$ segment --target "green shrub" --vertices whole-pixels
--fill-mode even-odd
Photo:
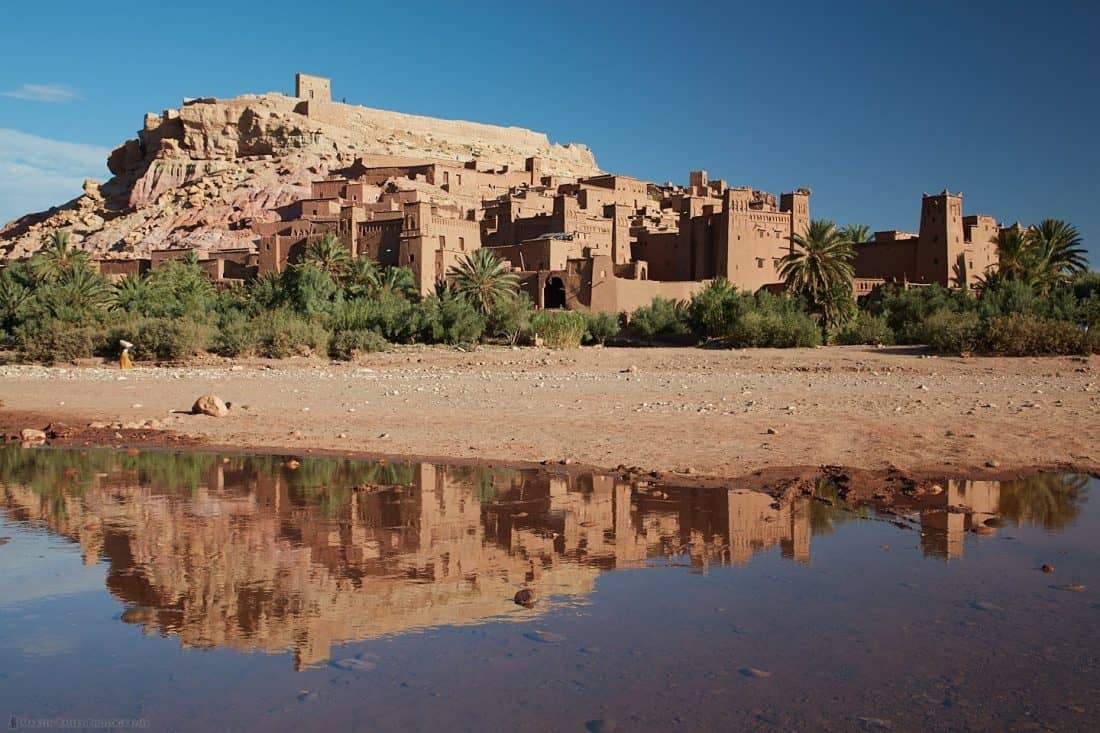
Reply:
[[[259,351],[264,356],[271,358],[283,358],[293,355],[310,355],[316,353],[327,353],[330,335],[327,329],[318,321],[306,319],[291,312],[283,310],[256,319]]]
[[[845,345],[869,344],[876,345],[889,345],[894,343],[894,335],[887,322],[885,317],[872,315],[864,311],[860,311],[837,330],[833,339],[835,343]]]
[[[329,346],[329,353],[332,358],[346,360],[352,359],[358,353],[365,353],[383,351],[391,346],[390,342],[377,332],[369,331],[341,331],[334,334]]]
[[[486,320],[486,334],[491,337],[505,338],[510,344],[515,344],[521,335],[529,330],[534,311],[533,303],[526,293],[521,292],[512,297],[499,298],[493,303]]]
[[[815,322],[807,314],[795,312],[748,311],[730,326],[727,337],[728,344],[735,348],[759,347],[782,348],[811,347],[820,344],[820,332]]]
[[[937,352],[947,354],[961,354],[975,351],[981,343],[981,322],[978,315],[972,312],[957,312],[945,309],[936,312],[925,318],[919,331],[921,335],[921,340]]]
[[[579,346],[586,332],[587,326],[587,320],[584,313],[573,311],[550,310],[537,312],[532,319],[531,328],[534,335],[542,338],[544,345],[550,348],[574,348]]]
[[[1086,331],[1073,322],[1044,319],[1028,314],[1018,313],[989,319],[985,324],[982,342],[982,350],[987,353],[1008,356],[1054,355],[1069,354],[1089,354],[1093,346]]]
[[[89,326],[80,326],[53,319],[41,321],[30,321],[15,329],[14,341],[25,359],[49,364],[74,360],[93,356],[97,329]]]
[[[587,344],[602,344],[619,334],[621,328],[619,316],[612,313],[602,312],[596,313],[590,312],[585,314],[586,326],[583,342]]]
[[[246,318],[241,311],[229,311],[219,319],[217,328],[212,338],[210,347],[213,352],[226,357],[235,357],[250,353],[257,346],[257,337],[255,325]]]
[[[976,309],[976,302],[963,290],[949,290],[937,284],[929,286],[904,289],[894,286],[885,286],[877,289],[865,302],[865,309],[873,315],[881,315],[885,317],[897,343],[906,344],[927,343],[924,324],[929,317],[942,310],[955,312],[970,311]]]
[[[659,336],[665,337],[681,335],[689,333],[687,309],[684,304],[673,300],[655,297],[650,305],[641,307],[634,311],[630,319],[630,326],[639,336],[648,341],[652,341]]]
[[[692,298],[688,307],[688,321],[691,330],[700,341],[723,338],[727,336],[731,325],[739,320],[743,313],[754,308],[755,304],[752,295],[739,293],[725,278],[718,278],[696,293]]]
[[[473,306],[465,299],[449,290],[445,290],[440,294],[434,294],[420,302],[414,310],[414,315],[421,339],[426,343],[467,344],[477,342],[485,332],[486,322]]]
[[[186,318],[151,318],[142,323],[135,337],[133,354],[136,360],[178,360],[191,357],[206,350],[210,339],[210,327]]]

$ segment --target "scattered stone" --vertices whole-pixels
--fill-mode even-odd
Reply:
[[[227,406],[222,399],[214,395],[208,394],[198,398],[192,407],[192,414],[202,414],[217,417],[222,417],[227,416],[229,411]]]
[[[766,432],[769,435],[779,435],[778,431],[774,428],[769,427]]]
[[[284,467],[290,470],[295,470],[299,468],[301,464],[298,460],[294,459],[289,459],[284,462]]]
[[[944,488],[939,484],[933,484],[928,488],[928,493],[932,495],[938,495],[944,492]]]
[[[585,722],[585,728],[590,733],[610,733],[618,729],[617,721],[610,719],[595,719]]]
[[[1080,592],[1084,592],[1087,588],[1084,584],[1078,583],[1067,583],[1069,584],[1054,585],[1052,588],[1063,591]]]
[[[353,657],[336,660],[331,663],[333,667],[347,671],[357,671],[361,672],[372,671],[376,668],[376,664],[368,660],[358,657]]]
[[[534,607],[538,600],[536,592],[532,589],[526,588],[524,589],[518,590],[513,599],[515,604],[528,608]]]
[[[970,607],[978,610],[990,612],[996,612],[1004,610],[999,606],[987,601],[978,600],[969,602]]]
[[[25,444],[33,444],[44,443],[47,438],[46,432],[42,430],[30,428],[26,428],[21,431],[20,436],[21,441]]]
[[[772,676],[770,672],[752,667],[743,667],[738,670],[740,674],[747,677],[754,678],[769,678]]]
[[[562,635],[554,632],[539,630],[524,633],[524,637],[528,639],[536,642],[549,644],[561,642],[566,638]]]
[[[378,439],[385,439],[389,437],[388,433],[384,432],[380,434],[379,433]]]
[[[1000,462],[996,460],[990,460],[985,463],[985,467],[992,468],[997,468],[1001,466]]]
[[[1044,563],[1040,568],[1043,573],[1053,573],[1055,570],[1054,566]]]
[[[296,696],[299,701],[306,702],[315,702],[318,698],[318,693],[306,690],[302,690]]]

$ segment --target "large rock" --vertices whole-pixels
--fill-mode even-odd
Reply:
[[[215,395],[203,395],[197,399],[192,408],[192,414],[203,414],[216,417],[223,417],[229,415],[229,410],[225,402]]]
[[[20,436],[21,442],[25,444],[33,444],[44,443],[47,438],[46,432],[42,430],[30,428],[26,428],[21,431]]]

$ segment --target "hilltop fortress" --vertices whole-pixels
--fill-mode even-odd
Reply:
[[[552,144],[545,135],[521,129],[400,114],[333,102],[330,80],[299,73],[293,97],[273,93],[227,100],[186,100],[181,108],[147,116],[140,135],[111,152],[109,168],[116,176],[102,186],[87,182],[85,195],[63,207],[12,222],[0,232],[10,257],[29,254],[48,230],[69,227],[79,244],[95,253],[103,271],[114,277],[143,272],[167,260],[197,255],[210,276],[219,283],[242,282],[300,261],[311,243],[328,234],[337,237],[353,256],[411,269],[421,292],[427,295],[465,255],[484,246],[510,265],[537,306],[616,312],[630,311],[658,296],[683,300],[712,278],[724,277],[742,290],[781,289],[780,259],[791,250],[790,236],[805,232],[810,221],[810,189],[800,187],[778,195],[709,178],[705,170],[690,171],[686,185],[659,184],[601,171],[586,146]],[[864,295],[883,282],[970,287],[997,265],[995,238],[1001,227],[991,216],[963,216],[961,194],[946,192],[923,196],[919,233],[876,232],[871,241],[857,244],[855,296]]]

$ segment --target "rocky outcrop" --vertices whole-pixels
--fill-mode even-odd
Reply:
[[[36,252],[45,236],[54,229],[70,229],[72,242],[96,255],[144,256],[152,249],[170,246],[192,246],[213,249],[252,245],[251,222],[277,219],[276,210],[308,195],[310,181],[351,165],[358,158],[381,164],[396,160],[478,160],[485,164],[521,167],[526,157],[539,156],[545,173],[586,176],[600,171],[586,146],[551,144],[545,135],[523,129],[423,117],[328,102],[308,102],[274,93],[223,100],[208,99],[186,100],[180,108],[146,116],[138,138],[126,141],[109,154],[108,167],[114,177],[104,183],[86,182],[83,195],[59,207],[19,218],[0,228],[0,253],[17,258]]]

